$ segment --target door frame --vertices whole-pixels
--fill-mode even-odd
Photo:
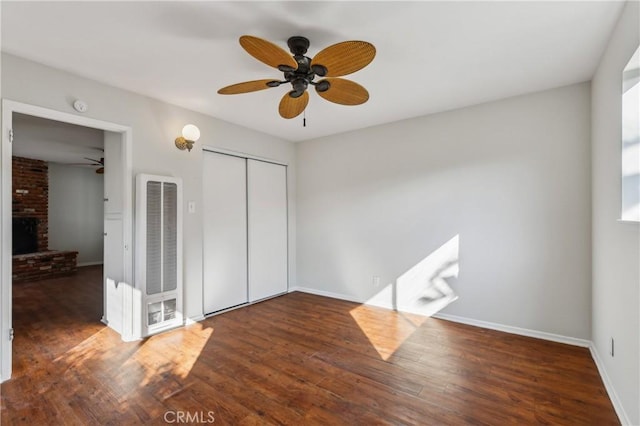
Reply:
[[[132,186],[133,182],[132,151],[132,128],[127,126],[11,100],[2,99],[2,129],[0,161],[0,288],[0,382],[8,380],[11,376],[12,366],[12,213],[12,143],[10,135],[13,121],[13,113],[19,113],[66,123],[118,133],[121,135],[122,152],[123,194],[123,206],[124,276],[125,282],[131,284],[127,287],[133,288],[133,252],[132,248],[133,228]],[[126,328],[121,337],[125,340],[132,340],[136,338],[133,328]],[[133,324],[133,307],[123,307],[126,316],[132,315],[129,323]]]

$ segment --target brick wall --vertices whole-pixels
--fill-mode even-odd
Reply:
[[[26,254],[13,256],[12,277],[14,282],[29,281],[33,281],[45,278],[50,278],[64,276],[72,274],[77,271],[77,252],[73,251],[53,251],[49,252]]]
[[[48,251],[48,162],[20,157],[12,157],[12,168],[13,183],[12,187],[13,209],[13,217],[34,217],[38,219],[38,252]]]

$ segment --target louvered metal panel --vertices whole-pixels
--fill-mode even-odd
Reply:
[[[136,236],[137,240],[136,261],[136,287],[140,288],[143,297],[141,315],[142,335],[148,335],[183,324],[182,301],[182,212],[181,181],[176,178],[140,174],[137,178],[138,182],[137,189]]]
[[[174,183],[164,183],[163,186],[163,276],[163,291],[168,291],[175,290],[177,285],[177,185]]]
[[[161,238],[162,226],[162,222],[161,199],[162,195],[160,182],[152,181],[147,182],[146,225],[146,295],[159,294],[162,290],[162,277],[161,273],[162,253],[162,242]]]

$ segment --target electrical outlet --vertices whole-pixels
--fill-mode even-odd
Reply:
[[[610,354],[613,358],[615,355],[615,346],[614,339],[612,336],[610,343],[611,343],[610,348]]]
[[[380,277],[378,276],[373,276],[373,286],[374,288],[378,288],[380,285]]]

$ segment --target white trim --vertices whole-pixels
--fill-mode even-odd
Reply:
[[[590,342],[589,349],[593,359],[604,385],[610,399],[618,417],[622,425],[632,425],[632,424],[621,402],[609,377],[595,345],[593,342]]]
[[[191,317],[187,317],[185,321],[185,325],[189,325],[194,324],[198,322],[200,322],[206,319],[207,318],[203,315],[198,315],[200,316]]]
[[[205,314],[202,316],[206,319],[214,316],[232,311],[238,309],[246,307],[251,305],[251,303],[247,302],[243,302],[243,303],[226,308],[220,310]]]
[[[249,302],[245,302],[231,307],[222,309],[214,312],[208,313],[200,317],[193,317],[189,323],[193,323],[194,321],[198,321],[229,312],[235,310],[243,308],[272,299],[285,295],[292,291],[285,292],[270,296],[257,300]],[[191,319],[187,319],[188,322]]]
[[[431,317],[435,318],[474,326],[519,335],[541,339],[561,343],[582,347],[589,347],[591,343],[589,340],[571,337],[557,334],[534,330],[511,326],[463,317],[448,314],[436,313]]]
[[[300,292],[312,294],[352,302],[359,303],[365,303],[360,300],[352,296],[339,293],[336,293],[299,286],[294,286],[289,289],[289,293],[297,291]]]
[[[38,106],[10,100],[4,98],[2,102],[3,109],[7,108],[14,112],[67,123],[108,131],[119,133],[123,133],[132,129],[128,126],[122,125],[78,115],[73,114],[50,109]]]
[[[12,110],[6,108],[3,101],[2,116],[2,144],[0,158],[0,185],[1,194],[0,201],[0,239],[1,243],[0,250],[0,301],[1,305],[0,332],[0,375],[3,381],[11,379],[12,363],[12,346],[10,338],[10,330],[12,326],[12,233],[11,221],[12,213],[11,207],[12,203],[12,191],[11,187],[12,177],[12,149],[9,137],[9,132],[12,128]]]
[[[260,299],[258,299],[248,302],[248,305],[251,305],[266,301],[271,299],[279,297],[285,295],[289,293],[288,289],[287,291],[280,293],[272,295],[270,295]]]
[[[483,328],[550,341],[582,347],[589,348],[590,352],[615,411],[619,419],[623,425],[633,425],[627,415],[594,345],[592,341],[534,330],[521,328],[463,317],[447,314],[437,313],[432,316],[433,318],[460,323]],[[353,302],[367,304],[352,296],[303,287],[296,286],[289,289],[290,293],[296,291]]]
[[[103,265],[104,262],[102,261],[90,261],[92,262],[87,262],[77,263],[76,267],[82,267],[99,265]]]
[[[223,148],[203,145],[201,150],[205,151],[233,156],[247,159],[251,159],[266,162],[280,165],[284,166],[288,166],[288,163],[266,157],[262,157],[239,151]]]
[[[447,314],[437,313],[431,317],[435,318],[474,326],[489,329],[551,341],[582,347],[589,347],[591,342],[588,340],[528,329],[489,322]],[[366,303],[352,296],[303,287],[296,286],[291,288],[289,292],[297,291],[322,296],[384,308],[392,310],[391,307],[375,304]]]
[[[617,219],[617,222],[620,223],[626,224],[639,225],[640,223],[640,221],[636,220],[624,219]]]
[[[9,378],[10,377],[5,377],[5,363],[3,356],[6,336],[4,336],[3,327],[4,323],[4,304],[1,300],[6,300],[6,297],[4,293],[4,286],[0,285],[0,363],[0,383]],[[0,242],[5,240],[4,235],[2,230],[5,225],[4,219],[0,217]],[[0,137],[0,164],[4,155],[4,137]],[[0,186],[0,212],[4,205],[4,194],[1,192],[4,187]],[[0,270],[3,270],[4,259],[0,255]],[[4,178],[0,170],[0,184],[1,186]],[[0,243],[0,254],[4,249],[4,244]],[[4,278],[4,277],[0,272],[0,284]],[[2,67],[1,64],[2,61],[0,53],[0,75]],[[4,126],[0,127],[3,134],[5,133]],[[0,7],[0,23],[1,21],[1,11],[2,7]],[[1,98],[1,92],[0,94],[0,100]],[[9,366],[11,365],[9,360]]]
[[[0,297],[2,305],[0,323],[0,374],[1,380],[7,380],[11,377],[12,357],[12,346],[8,337],[8,333],[12,326],[11,251],[11,215],[12,148],[8,131],[12,129],[14,112],[57,121],[113,132],[120,133],[123,146],[123,223],[124,258],[125,282],[133,282],[133,253],[131,249],[133,239],[132,232],[133,228],[132,219],[133,215],[132,194],[133,171],[132,162],[132,128],[127,126],[29,104],[3,99],[2,104],[2,125],[0,167],[0,238],[1,242],[0,255]],[[133,314],[127,311],[126,315]],[[123,335],[123,340],[128,336]]]

